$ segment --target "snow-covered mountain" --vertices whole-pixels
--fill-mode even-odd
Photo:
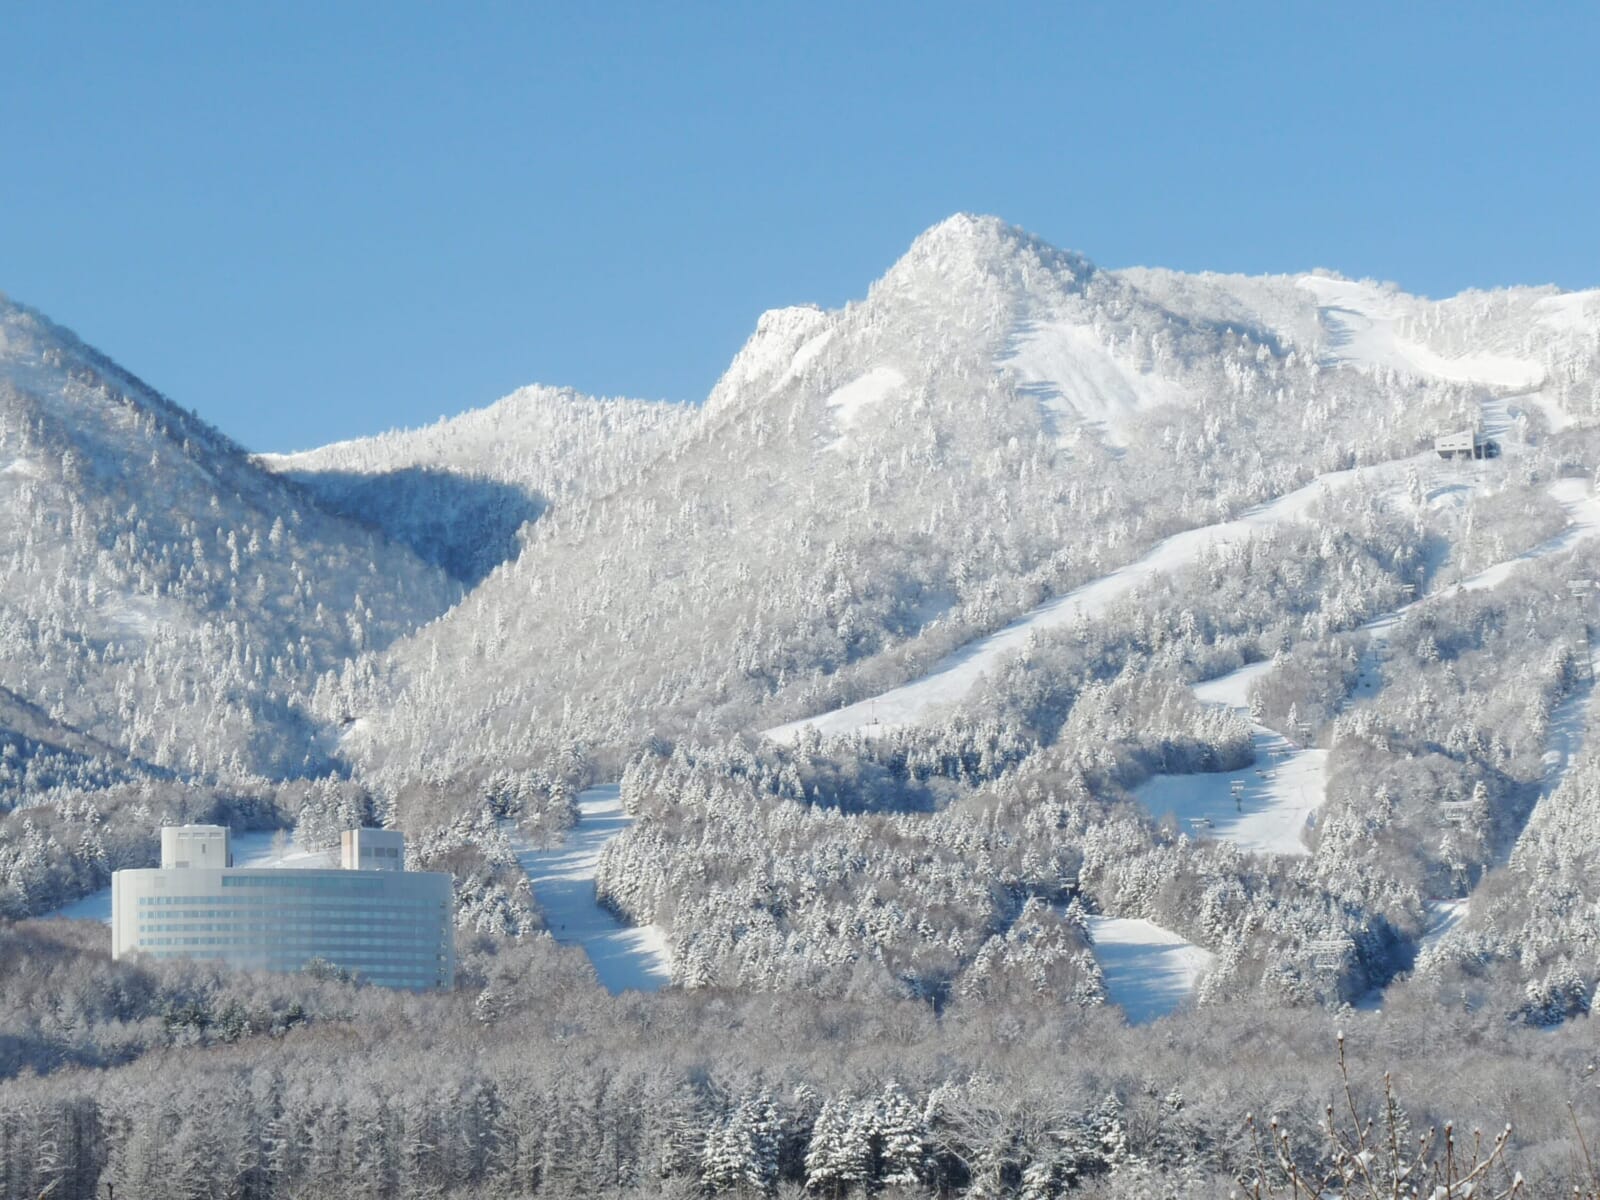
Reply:
[[[253,459],[32,313],[6,308],[0,483],[13,498],[0,682],[49,727],[12,729],[17,780],[70,779],[79,793],[162,777],[266,782],[318,775],[277,805],[319,829],[377,806],[453,855],[518,817],[529,839],[559,831],[573,786],[616,779],[632,821],[591,867],[614,910],[666,931],[676,982],[829,989],[993,998],[1044,986],[1087,1005],[1108,995],[1092,939],[1127,935],[1197,968],[1173,973],[1202,1000],[1333,1001],[1386,985],[1414,958],[1448,987],[1487,962],[1507,962],[1560,1003],[1572,990],[1536,938],[1486,903],[1423,947],[1437,915],[1525,863],[1579,861],[1583,807],[1543,772],[1555,727],[1572,762],[1587,652],[1565,601],[1568,581],[1599,571],[1590,483],[1600,462],[1600,295],[1529,288],[1429,300],[1327,273],[1261,278],[1102,268],[992,218],[958,215],[926,232],[855,303],[767,312],[702,406],[664,406],[533,387],[453,419],[297,454]],[[463,892],[463,911],[497,928],[523,928],[504,851]],[[1502,452],[1483,461],[1441,461],[1432,440],[1471,426]]]
[[[769,716],[803,717],[887,684],[1037,603],[1133,558],[1164,536],[1231,516],[1326,472],[1413,453],[1478,410],[1470,384],[1341,363],[1315,293],[1293,281],[1260,281],[1254,315],[1244,312],[1252,292],[1229,281],[1191,281],[1187,292],[1148,272],[1107,272],[993,219],[957,216],[924,234],[861,301],[834,312],[796,308],[767,314],[703,407],[674,431],[671,453],[648,459],[633,481],[537,522],[520,557],[474,591],[458,610],[395,648],[372,673],[382,684],[340,702],[370,717],[352,750],[386,771],[471,770],[473,764],[573,744],[621,750],[655,731],[760,727]]]
[[[309,704],[319,676],[443,612],[459,593],[443,574],[353,522],[328,514],[302,489],[254,465],[244,451],[37,313],[4,301],[0,309],[0,554],[0,685],[45,713],[49,721],[156,766],[199,779],[278,778],[327,769],[328,753]]]

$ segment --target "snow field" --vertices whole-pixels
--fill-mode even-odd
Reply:
[[[1319,275],[1309,275],[1299,279],[1299,286],[1314,294],[1322,322],[1329,335],[1331,357],[1338,361],[1391,368],[1415,375],[1431,376],[1451,381],[1514,388],[1535,388],[1543,381],[1543,365],[1526,359],[1486,354],[1446,357],[1419,343],[1402,338],[1394,328],[1405,303],[1413,298],[1390,292],[1370,282],[1347,281]]]
[[[602,985],[615,995],[627,990],[657,990],[670,982],[670,951],[663,931],[657,926],[628,926],[598,903],[595,878],[601,851],[608,842],[632,824],[621,805],[619,784],[606,784],[587,789],[578,796],[579,821],[559,847],[538,851],[513,837],[519,864],[527,875],[553,936],[560,944],[581,946],[591,960]]]
[[[1255,764],[1235,771],[1154,776],[1134,790],[1135,799],[1156,819],[1172,814],[1189,835],[1227,840],[1247,851],[1295,855],[1308,853],[1301,836],[1325,798],[1328,751],[1297,746],[1275,730],[1259,725],[1252,725]],[[1270,660],[1250,664],[1228,674],[1195,685],[1191,690],[1201,702],[1230,708],[1248,718],[1248,693],[1253,683],[1273,668]],[[1240,784],[1240,795],[1234,796],[1234,784]]]
[[[1134,790],[1135,799],[1156,819],[1172,814],[1189,835],[1228,841],[1247,851],[1292,855],[1308,853],[1301,836],[1325,797],[1328,750],[1299,748],[1274,731],[1256,725],[1253,730],[1256,764],[1238,770],[1214,773],[1154,776]],[[1235,783],[1243,785],[1237,798],[1232,794]]]
[[[877,367],[831,393],[824,400],[842,434],[825,448],[832,450],[842,447],[847,439],[847,433],[859,420],[863,414],[883,401],[905,384],[905,378],[901,372],[891,367]]]
[[[1423,951],[1438,941],[1455,928],[1466,915],[1470,905],[1470,898],[1429,901],[1427,905],[1428,921],[1421,940],[1419,949]]]
[[[1172,1012],[1191,995],[1201,974],[1208,968],[1215,956],[1172,932],[1141,918],[1089,917],[1090,934],[1110,999],[1122,1009],[1130,1025],[1145,1023]]]
[[[999,364],[1013,371],[1023,391],[1033,393],[1056,422],[1058,432],[1070,429],[1080,420],[1098,427],[1106,444],[1120,446],[1126,443],[1126,425],[1135,417],[1164,405],[1184,402],[1184,393],[1178,385],[1117,358],[1098,338],[1092,329],[1073,322],[1059,320],[1025,324],[1013,340],[1011,354]]]

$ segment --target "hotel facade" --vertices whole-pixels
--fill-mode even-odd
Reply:
[[[189,825],[162,829],[161,868],[115,871],[112,887],[113,957],[186,958],[219,961],[241,969],[297,971],[316,959],[337,966],[374,985],[421,990],[446,989],[454,985],[452,875],[404,870],[404,836],[392,830],[358,829],[342,834],[340,869],[234,868],[228,830],[223,826]]]

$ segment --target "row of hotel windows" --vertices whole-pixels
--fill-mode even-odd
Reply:
[[[390,927],[412,929],[432,929],[449,926],[449,918],[443,914],[437,914],[431,919],[420,917],[404,921],[373,919],[372,915],[358,912],[338,912],[268,913],[252,912],[238,913],[225,910],[182,910],[175,912],[155,912],[139,914],[138,926],[142,928],[155,921],[171,922],[186,927],[200,921],[224,921],[230,926],[282,929],[306,928],[329,929],[335,928],[366,929]]]
[[[332,912],[319,921],[316,912],[237,912],[227,909],[179,909],[178,912],[140,912],[138,926],[145,926],[152,922],[178,922],[185,923],[223,921],[258,926],[264,921],[274,928],[289,930],[312,928],[319,930],[370,930],[374,928],[405,928],[409,930],[427,930],[450,925],[450,919],[441,913],[433,920],[413,920],[403,923],[363,912]]]
[[[140,949],[175,946],[259,947],[262,943],[252,939],[213,937],[141,937],[138,942]],[[352,960],[368,960],[402,962],[416,962],[445,961],[445,954],[372,948],[367,950],[355,949],[339,949],[340,957]],[[286,946],[261,956],[265,958],[285,958],[296,961],[303,960],[306,951]],[[323,947],[331,952],[333,948]]]
[[[262,925],[219,923],[200,924],[184,923],[139,923],[137,930],[139,935],[181,933],[228,933],[272,940],[303,940],[314,938],[345,943],[391,945],[436,944],[441,940],[439,931],[417,930],[374,930],[371,925],[330,924],[324,925],[292,925],[282,924]]]
[[[140,896],[137,903],[141,907],[204,904],[251,907],[258,906],[313,907],[319,910],[347,908],[368,911],[374,908],[387,909],[444,909],[446,901],[379,896],[343,901],[292,895],[193,896]]]
[[[252,931],[289,933],[300,932],[312,933],[345,932],[405,934],[412,937],[437,938],[449,924],[443,921],[435,924],[378,922],[354,920],[283,920],[261,921],[231,920],[214,921],[182,920],[140,920],[136,928],[142,932],[181,932]]]
[[[377,890],[392,885],[390,880],[373,874],[350,871],[336,872],[303,872],[285,871],[273,874],[251,875],[224,875],[220,882],[224,888],[242,888],[261,887],[272,888],[293,887],[311,890],[338,890],[342,891]]]

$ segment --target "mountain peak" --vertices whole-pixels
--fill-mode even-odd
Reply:
[[[807,361],[825,345],[831,326],[830,315],[816,305],[799,305],[768,310],[759,317],[755,331],[738,353],[707,399],[705,407],[709,411],[715,411],[727,405],[736,396],[768,390],[804,367]]]
[[[932,226],[917,237],[907,251],[886,276],[886,280],[933,274],[951,283],[970,281],[974,276],[1023,282],[1021,277],[1040,267],[1066,279],[1081,280],[1096,270],[1093,263],[1081,255],[1057,248],[1035,235],[992,215],[959,212]]]

